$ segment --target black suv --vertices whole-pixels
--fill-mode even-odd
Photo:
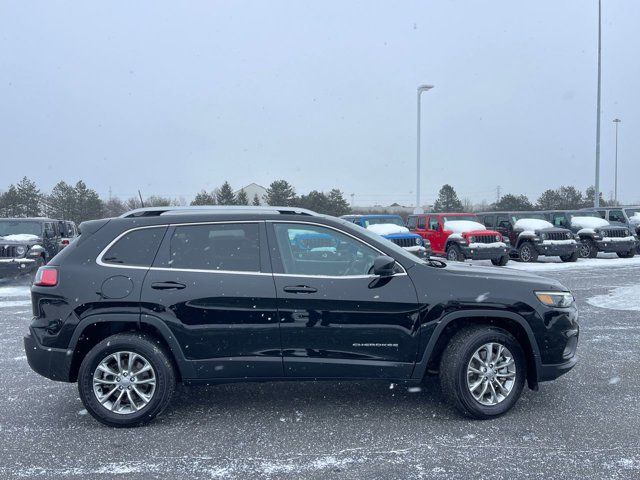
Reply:
[[[578,315],[572,294],[557,281],[521,272],[420,259],[390,241],[346,221],[299,209],[270,207],[166,208],[138,209],[119,218],[83,222],[80,236],[38,272],[32,290],[34,317],[24,343],[29,364],[36,372],[51,379],[78,383],[81,398],[88,411],[101,422],[115,427],[145,424],[162,411],[171,400],[177,382],[200,383],[285,380],[374,379],[420,383],[427,373],[439,372],[444,395],[463,413],[478,418],[490,418],[508,411],[518,399],[525,383],[535,390],[539,382],[554,379],[575,366],[578,335]],[[331,247],[299,248],[299,237],[331,236]]]
[[[0,276],[8,276],[35,271],[39,267],[45,264],[59,252],[61,245],[62,239],[59,221],[46,218],[0,218]]]
[[[543,212],[529,212],[516,211],[512,212],[489,212],[476,214],[487,228],[494,229],[510,240],[511,248],[510,256],[522,262],[536,262],[539,256],[559,256],[563,262],[576,262],[579,256],[578,249],[579,245],[572,232],[568,229],[552,225],[548,220]]]
[[[633,230],[623,224],[613,225],[601,217],[598,212],[581,210],[577,211],[567,211],[557,210],[545,212],[546,218],[555,225],[570,228],[578,237],[580,241],[579,255],[583,258],[595,258],[599,252],[615,253],[622,258],[630,258],[635,256],[638,241]]]

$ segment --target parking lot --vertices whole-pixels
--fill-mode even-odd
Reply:
[[[539,392],[526,391],[513,410],[503,417],[484,422],[466,420],[441,401],[437,381],[430,381],[420,390],[382,382],[331,382],[243,384],[182,388],[168,411],[147,427],[118,430],[102,426],[86,413],[74,385],[52,382],[37,375],[28,367],[21,342],[31,315],[27,280],[0,283],[0,446],[0,478],[40,477],[45,478],[82,478],[103,475],[112,478],[397,478],[640,478],[640,307],[640,258],[622,259],[601,254],[601,258],[566,265],[555,261],[526,265],[510,262],[510,266],[556,278],[573,291],[581,313],[580,361],[575,369],[555,382],[542,384]]]

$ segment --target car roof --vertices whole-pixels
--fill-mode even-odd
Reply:
[[[56,222],[60,220],[58,220],[45,217],[10,217],[6,218],[0,218],[0,221],[6,221],[4,220],[13,221],[26,221],[41,222],[45,221],[52,222]]]
[[[339,218],[374,218],[393,217],[401,217],[401,215],[397,214],[350,214],[348,215],[344,215]]]
[[[214,214],[262,214],[266,215],[273,214],[291,214],[317,216],[318,214],[310,210],[296,207],[260,206],[232,206],[211,205],[207,206],[176,206],[154,207],[148,207],[136,209],[123,213],[119,218],[146,217],[170,215]]]

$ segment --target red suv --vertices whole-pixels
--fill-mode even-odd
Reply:
[[[467,259],[490,259],[495,266],[505,266],[509,259],[509,240],[505,238],[497,231],[489,230],[481,223],[476,215],[467,213],[429,213],[417,215],[409,215],[406,227],[430,241],[434,254],[444,256],[453,261],[463,261]]]

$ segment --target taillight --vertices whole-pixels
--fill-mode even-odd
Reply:
[[[62,239],[61,244],[67,246],[65,245],[69,245],[70,242],[69,239]]]
[[[37,272],[34,281],[34,286],[43,286],[50,287],[58,285],[58,272],[57,268],[53,267],[48,267],[40,267]]]

